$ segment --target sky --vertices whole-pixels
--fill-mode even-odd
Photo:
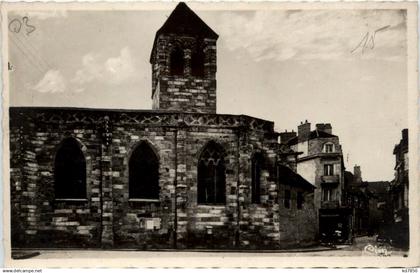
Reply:
[[[407,60],[406,13],[400,10],[228,10],[208,11],[190,6],[219,36],[217,47],[217,112],[225,114],[245,114],[274,121],[277,132],[296,130],[301,121],[308,120],[314,129],[316,123],[331,123],[335,134],[339,136],[347,170],[352,171],[355,164],[361,165],[363,180],[368,181],[393,180],[395,160],[392,152],[401,137],[401,130],[407,127]],[[124,109],[151,109],[151,67],[149,59],[155,33],[162,25],[176,4],[168,3],[167,10],[131,11],[22,11],[9,13],[10,106],[54,106]]]

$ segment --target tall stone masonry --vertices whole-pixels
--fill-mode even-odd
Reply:
[[[152,50],[150,60],[152,67],[152,88],[153,110],[164,110],[190,112],[205,113],[216,113],[216,42],[219,36],[197,16],[186,4],[181,2],[176,7],[162,27],[157,31]]]

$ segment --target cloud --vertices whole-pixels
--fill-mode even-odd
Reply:
[[[259,10],[252,13],[248,12],[232,12],[222,14],[218,30],[221,37],[224,37],[224,42],[229,50],[234,51],[241,49],[246,50],[255,61],[270,60],[283,60],[292,59],[306,60],[319,59],[323,60],[346,59],[354,58],[355,53],[358,57],[368,59],[373,58],[387,60],[404,57],[406,44],[405,19],[404,12],[397,10],[326,10],[280,11]],[[375,48],[364,49],[363,55],[358,48],[351,54],[367,33],[369,37],[375,35]]]
[[[105,59],[99,55],[94,53],[89,53],[82,57],[82,68],[76,71],[75,75],[71,82],[79,84],[84,84],[96,81],[102,81],[109,84],[118,85],[136,76],[137,72],[134,64],[132,55],[128,47],[125,47],[120,50],[120,55],[116,57],[112,57]]]
[[[102,65],[98,63],[97,56],[92,53],[89,53],[82,57],[82,68],[76,71],[75,76],[72,81],[80,84],[84,84],[92,81],[96,79],[102,80],[104,75],[103,67]]]
[[[129,50],[127,46],[120,51],[120,56],[115,58],[109,58],[105,63],[105,70],[108,76],[110,76],[110,80],[115,83],[120,83],[136,75],[136,70],[132,61],[133,59]]]
[[[65,79],[64,78],[61,72],[57,70],[51,70],[47,71],[43,78],[34,86],[31,88],[41,93],[63,93],[66,89]]]

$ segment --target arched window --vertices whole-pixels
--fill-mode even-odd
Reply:
[[[141,142],[135,149],[132,154],[129,161],[129,198],[148,199],[159,199],[159,161],[157,156],[150,146],[145,142]]]
[[[252,175],[251,187],[252,203],[260,203],[260,198],[261,176],[261,172],[263,161],[263,157],[261,153],[255,153],[251,161],[251,165],[252,171],[251,169]]]
[[[193,76],[199,77],[203,77],[204,75],[204,68],[205,56],[203,51],[202,50],[198,50],[198,51],[193,52],[191,58],[191,72]]]
[[[225,196],[225,168],[224,155],[223,148],[219,145],[212,141],[206,145],[199,159],[198,166],[198,183],[197,187],[198,195],[198,200],[197,200],[199,204],[224,204],[226,199]]]
[[[185,63],[184,58],[184,53],[182,49],[178,47],[175,47],[177,48],[173,49],[170,55],[170,74],[173,75],[183,75],[184,71],[184,67]]]
[[[68,138],[63,140],[56,154],[55,159],[54,177],[55,181],[54,185],[55,187],[55,197],[58,199],[81,199],[86,198],[86,162],[79,142],[73,138]]]

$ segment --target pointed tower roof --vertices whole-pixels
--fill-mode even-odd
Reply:
[[[180,2],[172,12],[164,24],[156,33],[153,47],[150,61],[152,61],[153,54],[155,47],[156,41],[158,36],[162,34],[172,34],[185,35],[193,37],[201,37],[205,38],[218,39],[218,34],[213,31],[206,23],[183,2]]]

